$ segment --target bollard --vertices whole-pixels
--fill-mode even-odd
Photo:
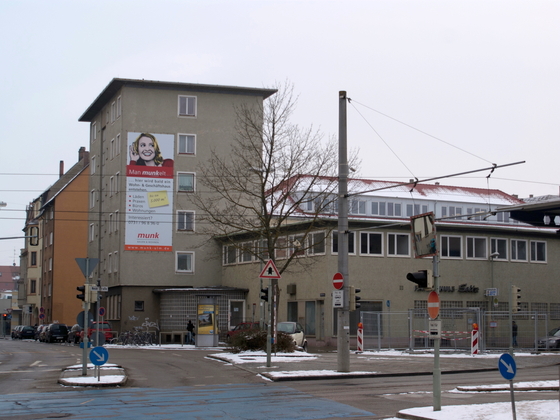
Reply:
[[[357,337],[357,352],[355,353],[362,353],[363,351],[363,325],[360,321],[360,323],[358,323]]]
[[[471,338],[471,355],[475,355],[479,353],[478,346],[478,325],[475,323],[473,323],[473,328]]]

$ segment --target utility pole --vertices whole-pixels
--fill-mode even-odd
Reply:
[[[339,372],[350,372],[349,352],[350,354],[349,341],[350,332],[349,327],[349,297],[348,252],[348,177],[349,171],[347,153],[347,100],[346,91],[339,91],[339,169],[338,192],[338,272],[342,274],[344,280],[343,291],[343,308],[337,310],[337,363]]]

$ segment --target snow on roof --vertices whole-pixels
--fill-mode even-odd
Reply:
[[[414,181],[407,183],[392,181],[387,181],[363,179],[348,179],[348,190],[350,195],[410,199],[431,200],[441,202],[461,202],[477,204],[491,204],[500,206],[520,204],[524,201],[496,189],[487,189],[434,184],[414,183]],[[328,185],[333,186],[333,177],[326,177],[315,181],[312,191],[316,193],[322,192]],[[307,186],[302,179],[308,178],[309,182],[313,182],[311,176],[299,176],[298,182],[286,183],[287,186],[296,185],[302,190]]]

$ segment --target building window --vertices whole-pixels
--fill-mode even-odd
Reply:
[[[297,257],[304,256],[305,254],[305,241],[304,236],[305,235],[302,234],[298,235],[293,235],[289,237],[290,250],[289,248],[290,255],[294,255]]]
[[[177,217],[178,218],[177,225],[177,229],[180,231],[194,231],[195,213],[194,211],[179,211]]]
[[[48,271],[52,271],[53,267],[53,261],[52,256],[50,259],[49,257],[48,264]]]
[[[52,246],[53,244],[53,240],[54,232],[51,231],[49,234],[49,246]]]
[[[383,235],[380,233],[364,232],[360,232],[360,255],[370,255],[383,256]]]
[[[530,254],[531,262],[545,262],[547,261],[546,250],[546,242],[542,241],[531,241],[530,244]]]
[[[116,114],[116,116],[118,119],[121,115],[122,111],[122,104],[121,97],[120,95],[117,99]]]
[[[89,242],[93,242],[95,235],[95,226],[92,222],[89,227]]]
[[[30,281],[30,294],[36,294],[37,292],[36,287],[37,281],[33,279],[31,280]]]
[[[391,233],[387,233],[388,241],[387,248],[388,246],[387,255],[390,256],[410,256],[410,238],[409,234]]]
[[[487,238],[481,237],[467,237],[467,259],[487,259]]]
[[[325,254],[325,232],[314,232],[309,234],[308,239],[309,243],[308,250],[308,255],[318,255]]]
[[[135,301],[134,304],[134,311],[144,311],[144,301]]]
[[[114,230],[117,231],[119,230],[119,212],[117,209],[114,214]]]
[[[224,245],[223,248],[223,261],[224,265],[235,264],[237,260],[237,248],[233,245]]]
[[[183,273],[194,273],[194,252],[176,252],[176,271]]]
[[[30,235],[29,242],[30,246],[38,246],[39,242],[39,228],[35,226],[33,227],[31,227],[29,231],[29,237]]]
[[[253,254],[252,250],[253,246],[253,242],[246,242],[241,244],[240,253],[240,262],[242,263],[251,262],[252,260]]]
[[[511,239],[511,261],[527,261],[527,240],[517,240]]]
[[[114,122],[116,118],[116,102],[112,102],[111,107],[111,122]]]
[[[95,190],[91,190],[90,193],[90,204],[89,202],[90,208],[93,208],[95,205]]]
[[[179,116],[187,116],[192,117],[196,116],[197,101],[195,96],[179,96],[178,100],[179,102]]]
[[[194,192],[195,190],[195,174],[193,173],[178,173],[178,188],[180,192]]]
[[[118,272],[119,264],[119,255],[118,251],[115,251],[113,254],[113,271],[114,273]]]
[[[96,122],[92,122],[91,125],[91,135],[92,141],[95,141],[97,138],[97,131]]]
[[[195,153],[196,140],[196,136],[192,134],[179,134],[178,139],[178,146],[179,154],[187,154],[194,155]]]
[[[30,266],[34,267],[37,266],[37,253],[36,251],[32,251],[31,253],[30,260]]]
[[[353,214],[366,214],[366,202],[362,200],[352,200],[351,203],[351,207],[350,212]]]
[[[507,260],[508,258],[508,254],[507,239],[497,238],[491,238],[491,254],[499,253],[499,255],[493,259],[502,260]]]
[[[285,237],[278,237],[276,240],[275,249],[275,253],[276,259],[285,259],[287,256],[287,238]]]
[[[355,254],[355,235],[353,231],[349,231],[348,236],[348,253],[351,254]],[[338,231],[333,231],[332,234],[332,248],[331,250],[332,254],[338,254]]]
[[[442,258],[462,258],[462,238],[459,236],[441,236],[441,246],[440,250]]]
[[[107,265],[107,271],[108,273],[112,273],[112,253],[110,253],[108,254]]]
[[[90,171],[91,175],[95,174],[96,172],[96,156],[92,156],[91,158]]]
[[[115,180],[114,176],[112,176],[110,177],[109,188],[109,195],[110,197],[114,195],[115,187]]]

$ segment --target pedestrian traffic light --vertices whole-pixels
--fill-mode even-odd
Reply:
[[[82,300],[83,302],[85,299],[85,289],[86,289],[85,285],[83,286],[78,286],[77,289],[80,293],[76,295],[77,298]]]
[[[361,297],[356,295],[361,292],[361,289],[350,286],[349,289],[350,294],[349,299],[349,309],[350,311],[354,311],[361,306],[359,302],[360,299],[361,301]]]
[[[261,294],[260,299],[267,302],[269,301],[269,290],[268,288],[265,288],[261,289]]]
[[[417,284],[417,288],[428,289],[433,289],[434,285],[433,284],[433,277],[432,270],[420,270],[420,271],[407,274],[406,278],[410,281]]]
[[[514,285],[511,286],[511,290],[512,298],[511,297],[512,305],[512,313],[515,313],[520,311],[521,309],[521,305],[520,301],[521,297],[521,289]]]

